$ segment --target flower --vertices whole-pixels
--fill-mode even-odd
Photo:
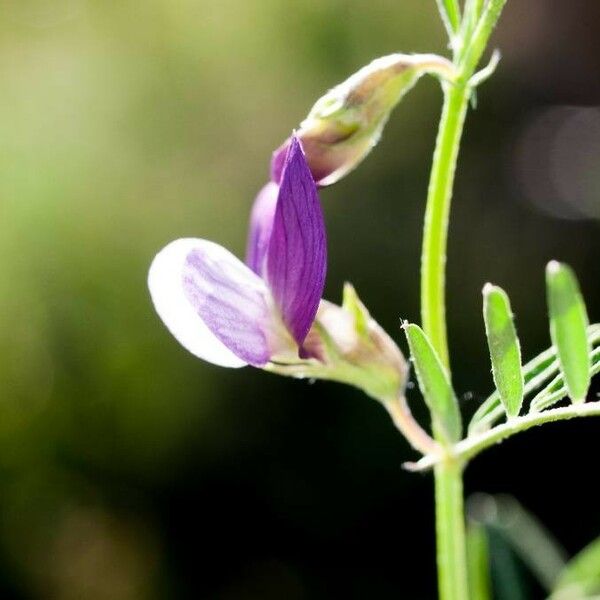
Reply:
[[[369,395],[385,403],[403,393],[408,371],[406,360],[394,342],[371,317],[350,284],[346,284],[342,307],[322,299],[326,270],[326,240],[324,220],[316,187],[299,140],[292,135],[279,186],[271,181],[259,193],[252,208],[245,264],[220,245],[201,239],[186,238],[173,241],[157,254],[150,267],[148,283],[154,305],[160,317],[177,340],[193,354],[209,362],[226,367],[239,367],[250,365],[291,377],[327,379],[359,387]]]
[[[189,238],[176,240],[159,252],[150,266],[148,284],[154,305],[163,322],[179,342],[193,354],[209,362],[228,367],[254,366],[263,367],[276,357],[280,360],[291,361],[309,357],[309,352],[302,347],[317,313],[323,290],[326,271],[326,240],[324,220],[316,188],[298,138],[292,137],[285,160],[279,185],[270,183],[259,193],[252,211],[246,265],[222,246],[206,240]]]
[[[451,62],[444,58],[433,54],[393,54],[376,59],[333,88],[318,100],[302,123],[296,135],[302,142],[313,177],[319,186],[327,186],[336,182],[357,166],[377,143],[392,110],[423,74],[429,73],[451,81],[455,76],[455,69]],[[279,182],[290,139],[274,152],[271,165],[271,177],[274,182]]]

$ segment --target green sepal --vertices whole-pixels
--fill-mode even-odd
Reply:
[[[353,316],[355,331],[359,336],[364,337],[368,335],[368,326],[370,318],[370,314],[360,299],[353,285],[348,282],[345,282],[343,290],[343,295],[342,308],[347,311]]]
[[[395,343],[371,316],[351,285],[347,283],[344,288],[343,305],[339,306],[325,300],[321,301],[315,320],[302,347],[310,358],[300,359],[296,354],[276,355],[264,368],[272,372],[293,377],[336,381],[357,387],[370,396],[382,402],[395,401],[403,394],[409,369],[406,360]]]

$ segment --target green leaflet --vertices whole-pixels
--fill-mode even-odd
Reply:
[[[492,367],[493,378],[505,411],[510,418],[518,415],[522,405],[524,393],[524,379],[521,364],[521,351],[507,294],[500,288],[487,283],[483,290],[484,302],[483,312],[486,332]]]
[[[449,37],[452,37],[459,28],[460,22],[461,21],[460,8],[459,4],[457,0],[437,0],[438,8],[443,21],[448,33]]]
[[[461,418],[457,400],[452,387],[448,373],[426,335],[420,327],[414,324],[405,324],[404,328],[414,365],[420,390],[431,413],[435,435],[450,443],[460,440],[462,432]]]
[[[530,409],[531,413],[545,410],[553,406],[561,400],[569,395],[565,386],[563,373],[559,373],[551,382],[532,399]],[[596,375],[600,370],[600,347],[593,349],[591,356],[591,376]]]
[[[566,567],[562,571],[554,588],[554,592],[551,597],[551,600],[579,600],[596,594],[600,594],[600,537],[591,543],[567,563]]]
[[[553,261],[548,264],[546,271],[547,296],[550,321],[550,327],[552,342],[556,347],[561,371],[564,375],[566,388],[572,401],[576,403],[585,401],[590,382],[591,361],[590,357],[591,347],[588,341],[586,333],[588,322],[586,307],[580,292],[577,280],[572,270],[566,265]]]
[[[554,349],[550,348],[532,360],[523,367],[524,383],[524,394],[526,395],[537,388],[554,375],[558,368]],[[486,430],[501,418],[505,414],[500,397],[499,392],[496,390],[484,401],[473,416],[469,425],[469,436]]]
[[[526,395],[539,388],[556,375],[559,370],[555,347],[551,347],[540,354],[523,366],[524,379],[525,383],[524,391]],[[474,435],[488,429],[505,415],[502,407],[498,391],[496,390],[482,403],[473,416],[469,425],[469,435]],[[588,327],[587,334],[589,342],[594,348],[600,341],[600,324],[593,324]]]

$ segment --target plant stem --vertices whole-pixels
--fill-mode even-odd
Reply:
[[[421,310],[423,327],[445,366],[449,369],[445,306],[445,271],[449,216],[456,164],[470,93],[465,85],[458,83],[444,88],[444,104],[436,143],[430,180],[425,218],[421,271]],[[462,466],[450,458],[435,466],[435,498],[438,578],[440,600],[467,600],[468,589],[463,501]]]
[[[460,82],[444,88],[444,104],[434,154],[425,216],[421,273],[421,310],[423,327],[445,366],[449,369],[445,306],[445,273],[449,216],[456,164],[470,93],[468,86]],[[462,474],[462,466],[449,458],[435,466],[435,498],[438,576],[439,596],[441,600],[467,600],[468,592]]]
[[[425,218],[421,268],[421,313],[423,329],[428,336],[445,366],[449,368],[445,307],[445,274],[448,228],[452,191],[460,142],[470,94],[469,88],[458,83],[445,88],[444,103],[435,149],[429,186]]]
[[[465,600],[469,599],[467,573],[463,491],[462,470],[462,463],[449,459],[435,466],[435,497],[438,579],[439,597],[443,600]]]
[[[461,74],[456,82],[444,84],[444,103],[433,160],[425,217],[421,269],[421,315],[423,328],[450,374],[445,302],[445,275],[449,218],[456,166],[463,128],[471,93],[469,82],[479,62],[506,0],[489,0],[478,20],[483,4],[478,0],[469,3],[469,17],[472,21],[456,39],[459,29],[453,21],[461,16],[455,0],[438,0],[438,6],[446,25],[454,53],[455,63]],[[463,463],[446,453],[435,467],[435,492],[437,551],[439,596],[441,600],[468,600],[468,586],[462,475]]]
[[[488,448],[496,445],[508,437],[546,423],[562,421],[577,418],[595,416],[600,416],[600,402],[596,401],[583,404],[572,404],[568,406],[556,408],[542,412],[516,417],[489,430],[480,434],[471,436],[463,440],[454,446],[452,450],[453,456],[456,460],[466,463]],[[406,466],[412,471],[423,471],[443,465],[446,459],[445,455],[435,453],[423,457],[416,463]]]
[[[439,444],[436,442],[425,432],[414,418],[411,412],[403,392],[397,397],[389,399],[383,399],[382,403],[390,415],[394,423],[398,429],[412,446],[423,454],[427,455],[440,451]]]

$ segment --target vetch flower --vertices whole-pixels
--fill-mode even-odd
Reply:
[[[251,215],[245,265],[225,248],[207,240],[190,238],[175,240],[157,254],[150,268],[148,284],[156,310],[169,330],[188,351],[209,362],[229,368],[250,365],[288,376],[334,380],[355,386],[387,405],[403,393],[408,370],[406,361],[394,342],[372,318],[350,285],[345,286],[342,307],[322,299],[326,268],[326,238],[324,221],[315,183],[309,169],[299,140],[292,136],[279,186],[271,181],[257,195]]]
[[[455,76],[455,69],[452,63],[445,58],[432,54],[392,54],[375,60],[335,87],[317,101],[296,133],[302,144],[315,180],[320,187],[333,184],[357,166],[377,143],[392,110],[423,74],[432,74],[451,81]],[[276,183],[280,180],[290,140],[287,140],[273,155],[271,169],[272,180]]]
[[[326,269],[326,241],[324,220],[316,188],[298,139],[292,138],[282,171],[280,185],[268,184],[258,196],[252,214],[246,265],[223,247],[203,239],[181,239],[168,244],[155,258],[150,269],[148,283],[154,306],[166,326],[183,346],[198,357],[216,364],[229,367],[253,366],[263,367],[275,357],[281,360],[298,360],[309,356],[303,345],[316,315],[323,291]]]

